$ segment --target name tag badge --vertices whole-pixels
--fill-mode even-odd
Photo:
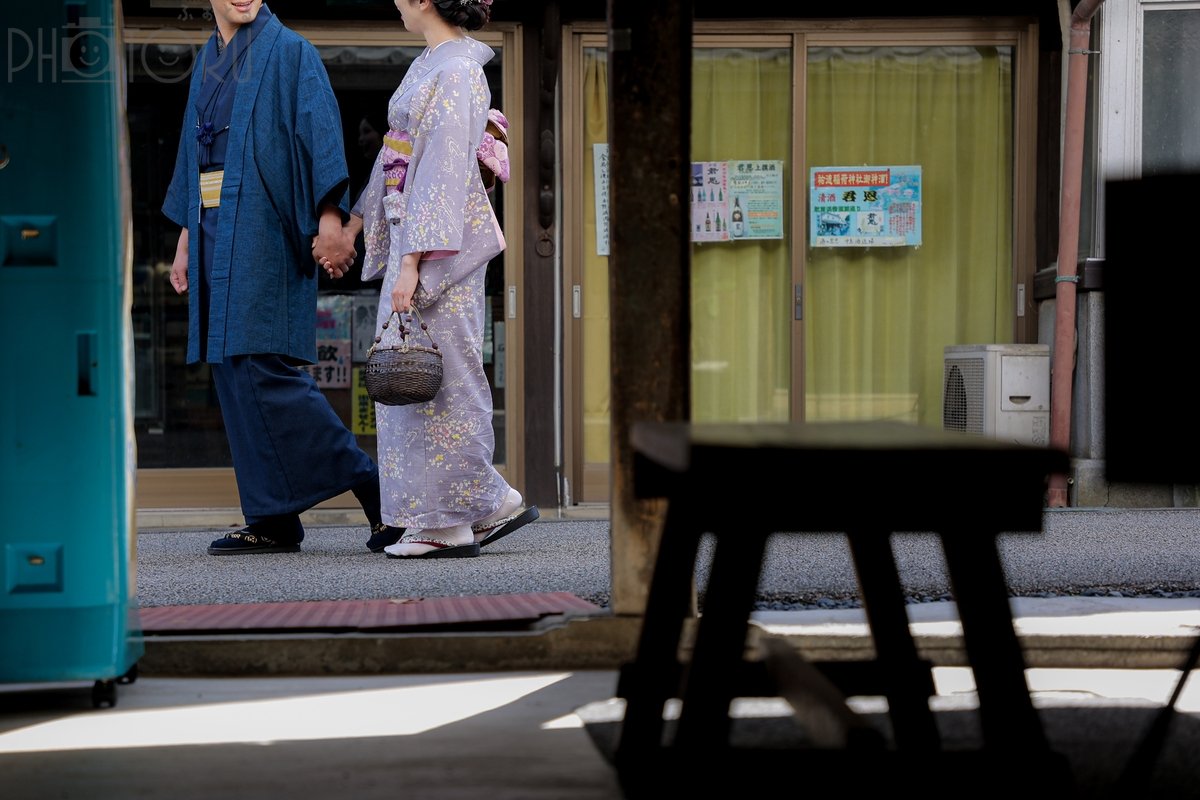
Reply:
[[[201,203],[203,208],[216,208],[220,206],[220,198],[224,174],[223,170],[200,173],[200,187]]]

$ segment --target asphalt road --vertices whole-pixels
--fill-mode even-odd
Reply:
[[[365,550],[366,527],[310,527],[300,553],[246,556],[208,556],[205,546],[223,533],[221,529],[149,530],[138,533],[138,602],[143,606],[310,600],[473,595],[565,591],[602,606],[608,604],[610,585],[610,524],[608,520],[543,520],[537,521],[484,549],[476,559],[397,560]],[[1119,592],[1131,596],[1200,594],[1200,509],[1047,509],[1042,534],[1002,534],[999,546],[1012,593],[1024,595],[1104,593]],[[855,602],[856,583],[843,537],[834,534],[772,536],[760,584],[760,606],[781,609]],[[942,600],[949,591],[937,538],[929,533],[894,536],[894,547],[905,587],[914,599]],[[698,586],[702,594],[713,541],[704,540],[698,565]]]

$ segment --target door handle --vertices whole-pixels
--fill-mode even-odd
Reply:
[[[98,366],[97,333],[93,331],[82,331],[77,333],[77,396],[97,396]]]

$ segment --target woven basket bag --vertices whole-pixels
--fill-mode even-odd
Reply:
[[[382,330],[368,351],[363,377],[367,393],[373,401],[384,405],[397,406],[431,401],[440,389],[443,375],[443,359],[437,345],[414,305],[411,310],[431,344],[427,347],[409,340],[410,329],[406,327],[403,320],[399,320],[400,341],[399,345],[382,345]],[[391,320],[390,316],[381,326],[386,331]],[[392,316],[398,317],[399,312],[393,311]]]

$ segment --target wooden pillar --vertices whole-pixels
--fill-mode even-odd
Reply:
[[[640,501],[634,498],[630,430],[635,421],[682,421],[690,416],[690,247],[689,222],[691,84],[693,3],[689,0],[608,0],[609,173],[611,340],[612,474],[611,478],[612,608],[617,615],[643,615],[665,507],[661,501]]]
[[[555,217],[556,127],[555,88],[559,64],[561,29],[558,2],[548,2],[540,9],[529,3],[523,10],[525,63],[535,67],[523,70],[525,110],[523,121],[525,170],[524,186],[537,188],[525,198],[525,231],[523,295],[519,312],[524,318],[524,462],[523,485],[518,487],[528,502],[548,509],[557,506],[560,498],[556,460],[554,393],[549,390],[556,378],[556,279],[557,262]]]

